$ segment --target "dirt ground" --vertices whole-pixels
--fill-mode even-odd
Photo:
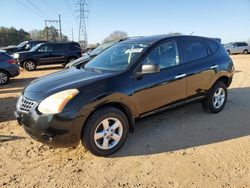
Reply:
[[[9,84],[0,88],[0,187],[128,187],[217,187],[228,187],[243,188],[250,187],[250,55],[234,55],[233,59],[236,67],[235,77],[229,91],[228,103],[223,111],[218,114],[208,114],[203,111],[200,104],[191,104],[164,112],[138,121],[134,133],[130,134],[124,146],[115,154],[107,158],[96,157],[85,151],[83,147],[63,149],[55,149],[41,144],[31,139],[17,123],[13,117],[13,113],[18,95],[29,82],[38,77],[61,69],[61,67],[41,68],[34,72],[22,71],[20,76],[11,80]]]

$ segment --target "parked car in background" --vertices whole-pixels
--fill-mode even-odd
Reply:
[[[117,40],[104,43],[95,48],[93,51],[90,52],[86,52],[82,55],[83,56],[69,63],[64,67],[66,68],[70,68],[84,65],[90,61],[92,59],[102,52],[108,48],[121,41],[127,40],[125,39],[120,39],[122,40]]]
[[[16,46],[11,46],[0,48],[5,51],[9,54],[12,54],[16,52],[27,51],[28,51],[36,45],[40,43],[44,43],[48,41],[33,40],[29,40],[31,41],[25,41]]]
[[[116,152],[126,140],[129,130],[133,130],[135,120],[164,110],[194,101],[201,101],[205,111],[217,113],[223,110],[227,100],[227,89],[230,85],[234,74],[234,64],[223,47],[217,40],[201,37],[181,36],[154,36],[129,39],[111,47],[94,58],[82,68],[65,69],[34,81],[25,88],[18,100],[15,115],[18,121],[26,131],[30,135],[37,140],[46,144],[58,147],[65,147],[76,146],[81,141],[85,148],[95,155],[106,156]]]
[[[63,64],[64,66],[68,63],[82,56],[82,50],[78,42],[49,42],[47,43],[42,43],[37,45],[27,52],[22,52],[16,53],[15,52],[14,57],[18,65],[22,67],[28,71],[33,71],[35,70],[37,66],[46,65],[59,64]]]
[[[248,43],[244,42],[232,42],[234,43],[229,43],[224,45],[225,48],[229,55],[230,54],[248,54],[250,51],[250,45],[249,47]]]
[[[15,62],[14,58],[5,52],[0,50],[0,85],[3,85],[8,83],[10,77],[14,77],[19,75],[19,66],[15,64]]]

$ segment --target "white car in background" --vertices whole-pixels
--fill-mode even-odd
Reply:
[[[224,46],[226,50],[228,53],[229,54],[248,54],[250,51],[250,46],[245,42],[235,42],[227,44]]]

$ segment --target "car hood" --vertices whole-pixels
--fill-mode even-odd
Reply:
[[[15,46],[10,46],[1,48],[3,50],[14,50],[19,48]]]
[[[71,69],[67,69],[53,73],[33,81],[24,89],[23,94],[25,97],[31,100],[39,101],[53,94],[64,90],[76,88],[80,90],[81,93],[82,87],[88,85],[98,80],[106,78],[112,75],[114,73],[103,73],[95,72],[90,70],[86,70],[82,69],[73,68]]]

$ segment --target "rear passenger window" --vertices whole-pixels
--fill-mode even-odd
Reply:
[[[66,44],[55,44],[53,47],[53,51],[62,51],[66,50]]]
[[[206,40],[206,42],[208,46],[212,53],[215,53],[219,48],[219,46],[215,41],[211,40],[207,39],[209,40]]]
[[[186,40],[184,38],[183,43],[183,49],[186,61],[187,62],[198,60],[204,58],[208,56],[206,47],[202,41],[198,39]]]

